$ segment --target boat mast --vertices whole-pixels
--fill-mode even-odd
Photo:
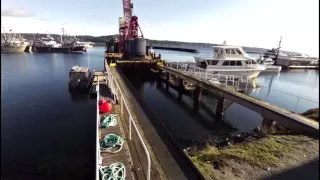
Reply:
[[[61,44],[63,44],[64,36],[64,28],[62,26],[62,33],[61,40]]]
[[[278,46],[276,55],[275,59],[275,63],[277,63],[278,56],[280,51],[281,45],[282,37],[281,35],[280,40]]]

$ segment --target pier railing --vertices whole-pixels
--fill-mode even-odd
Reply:
[[[194,63],[184,62],[168,62],[168,67],[170,67],[176,69],[193,76],[208,80],[209,79],[215,79],[225,85],[230,85],[234,87],[238,90],[240,89],[239,87],[241,83],[244,83],[245,85],[245,90],[247,90],[249,79],[247,76],[240,77],[240,76],[229,75],[217,74],[213,74],[213,72],[209,72],[204,69],[200,68],[201,67],[196,67]],[[188,67],[189,66],[191,63],[193,65]]]
[[[109,66],[106,65],[107,78],[106,81],[113,95],[113,99],[115,103],[120,101],[121,115],[125,116],[124,110],[126,110],[126,114],[128,118],[128,122],[129,128],[128,126],[129,136],[129,140],[132,140],[132,125],[144,150],[146,155],[147,160],[146,177],[147,180],[150,180],[151,172],[151,161],[150,154],[142,137],[141,134],[138,129],[136,124],[133,119],[133,117],[130,111],[130,109],[125,99],[125,97],[119,85],[111,71],[109,67]]]
[[[319,101],[312,100],[305,97],[302,97],[298,95],[290,93],[275,89],[271,89],[270,87],[259,86],[256,88],[248,88],[250,96],[266,101],[293,112],[302,113],[310,109],[319,107]],[[286,99],[285,101],[281,100],[280,101],[278,97],[282,97],[282,99]]]
[[[100,95],[99,90],[99,80],[96,86],[97,98],[96,107],[97,105],[96,110],[96,161],[95,176],[95,180],[99,180],[99,168],[101,164],[100,161],[101,157],[100,155],[100,151],[99,134],[100,119],[99,112],[99,99]]]

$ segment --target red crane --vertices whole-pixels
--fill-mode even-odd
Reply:
[[[143,38],[143,34],[140,27],[138,23],[138,17],[132,15],[133,3],[130,1],[132,0],[123,0],[123,7],[124,15],[124,19],[120,19],[119,38],[120,53],[121,51],[122,53],[126,51],[125,46],[125,41],[128,40],[135,39],[139,37],[139,30],[141,34],[142,39]]]

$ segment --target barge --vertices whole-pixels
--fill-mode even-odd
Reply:
[[[73,90],[89,90],[90,85],[91,85],[93,80],[93,76],[88,67],[74,66],[73,66],[69,72],[69,75],[68,88],[70,91]]]

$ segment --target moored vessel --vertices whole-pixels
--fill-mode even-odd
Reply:
[[[24,52],[28,52],[30,48],[30,44],[20,35],[18,35],[14,33],[13,34],[11,29],[10,32],[11,33],[5,33],[4,28],[3,29],[3,33],[1,36],[1,52],[15,53]]]
[[[195,57],[196,66],[201,69],[201,71],[210,73],[215,74],[228,75],[232,75],[236,77],[236,78],[240,78],[245,76],[249,78],[254,78],[267,68],[257,63],[254,59],[250,58],[247,54],[241,47],[235,46],[214,46],[213,48],[214,54],[212,58]]]
[[[89,90],[89,88],[93,80],[93,74],[88,67],[76,66],[74,66],[70,69],[69,74],[68,89],[71,90]]]

